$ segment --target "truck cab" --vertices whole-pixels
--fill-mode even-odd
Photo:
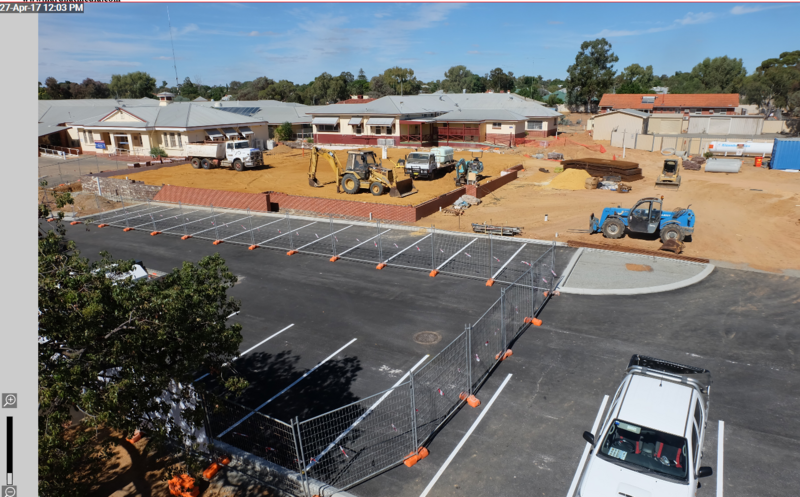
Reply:
[[[422,178],[426,178],[433,179],[436,173],[438,167],[435,155],[429,152],[414,152],[405,157],[405,173],[415,179]]]
[[[225,156],[226,160],[238,170],[236,167],[236,160],[240,160],[244,167],[255,167],[262,164],[262,153],[259,149],[251,147],[250,142],[246,140],[238,140],[234,141],[230,141],[226,143]]]
[[[701,467],[702,449],[708,420],[709,394],[711,379],[708,370],[634,354],[598,433],[584,432],[584,439],[592,445],[576,495],[582,497],[630,496],[635,497],[659,497],[694,496],[699,485],[699,479],[713,474],[711,467]]]

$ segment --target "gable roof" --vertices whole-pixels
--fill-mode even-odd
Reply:
[[[462,110],[458,110],[449,112],[435,118],[434,121],[441,122],[476,121],[522,121],[527,119],[525,116],[508,110],[498,109],[474,109]]]
[[[177,103],[156,107],[127,107],[121,110],[143,120],[141,121],[105,121],[104,118],[113,113],[113,111],[103,116],[94,116],[86,119],[74,121],[74,126],[89,127],[149,128],[158,127],[188,128],[226,126],[265,123],[263,118],[227,112],[215,108],[189,103]]]
[[[595,118],[613,114],[617,113],[621,113],[636,117],[642,118],[646,118],[650,117],[650,114],[643,112],[631,109],[618,109],[612,111],[596,115]]]
[[[704,108],[708,107],[717,108],[736,108],[739,104],[739,94],[623,94],[604,94],[600,101],[600,107],[611,107],[615,109],[634,109],[651,110],[655,108],[694,107]],[[643,103],[643,97],[653,97],[654,103]]]

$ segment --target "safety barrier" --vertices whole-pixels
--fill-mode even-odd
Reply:
[[[425,446],[464,403],[477,407],[480,403],[476,394],[493,369],[512,354],[511,346],[528,325],[541,325],[538,315],[556,284],[552,263],[554,249],[552,245],[506,288],[502,290],[500,298],[473,324],[435,356],[417,370],[411,370],[393,388],[304,421],[296,419],[286,423],[210,394],[205,394],[208,436],[299,473],[306,497],[312,496],[308,480],[318,481],[340,490],[346,490],[386,470],[402,464],[412,466],[428,455]],[[546,284],[540,288],[537,278]]]

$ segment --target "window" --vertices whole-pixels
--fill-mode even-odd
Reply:
[[[693,109],[693,114],[700,115],[702,113],[701,110],[702,109]]]
[[[713,109],[709,109],[709,114],[715,114],[715,110]]]
[[[695,410],[694,415],[695,422],[696,422],[698,426],[702,426],[702,422],[701,417],[702,413],[701,409],[701,405],[699,399],[696,402]]]
[[[527,121],[527,128],[525,129],[532,130],[543,130],[543,122],[541,121]]]
[[[229,150],[233,150],[234,146],[233,148],[233,143],[230,143],[230,142],[226,144],[226,148]]]
[[[625,466],[632,465],[647,469],[669,478],[683,481],[687,480],[687,442],[684,438],[619,420],[615,420],[612,424],[598,449],[597,456],[617,465],[623,461]]]
[[[177,134],[177,146],[180,148],[182,148],[182,141],[181,134]]]
[[[373,126],[373,134],[378,135],[382,134],[382,131],[383,127],[379,126]]]
[[[501,129],[501,123],[500,123],[494,122],[496,123],[492,123],[492,129]]]
[[[362,125],[354,125],[353,128],[354,133],[357,135],[361,135],[362,133]]]
[[[339,125],[338,123],[334,125],[316,125],[317,129],[317,132],[339,132]]]
[[[169,136],[169,145],[171,148],[175,148],[175,135],[174,133],[170,133]]]
[[[697,452],[698,448],[698,443],[699,439],[697,431],[697,426],[693,424],[692,431],[692,452],[693,458],[696,462],[699,458],[699,456]]]

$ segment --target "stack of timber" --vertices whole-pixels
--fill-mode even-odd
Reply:
[[[580,158],[560,161],[564,169],[581,169],[587,171],[591,176],[602,177],[612,175],[620,176],[623,181],[629,182],[643,179],[642,171],[638,163],[626,161],[612,160],[596,158]]]

